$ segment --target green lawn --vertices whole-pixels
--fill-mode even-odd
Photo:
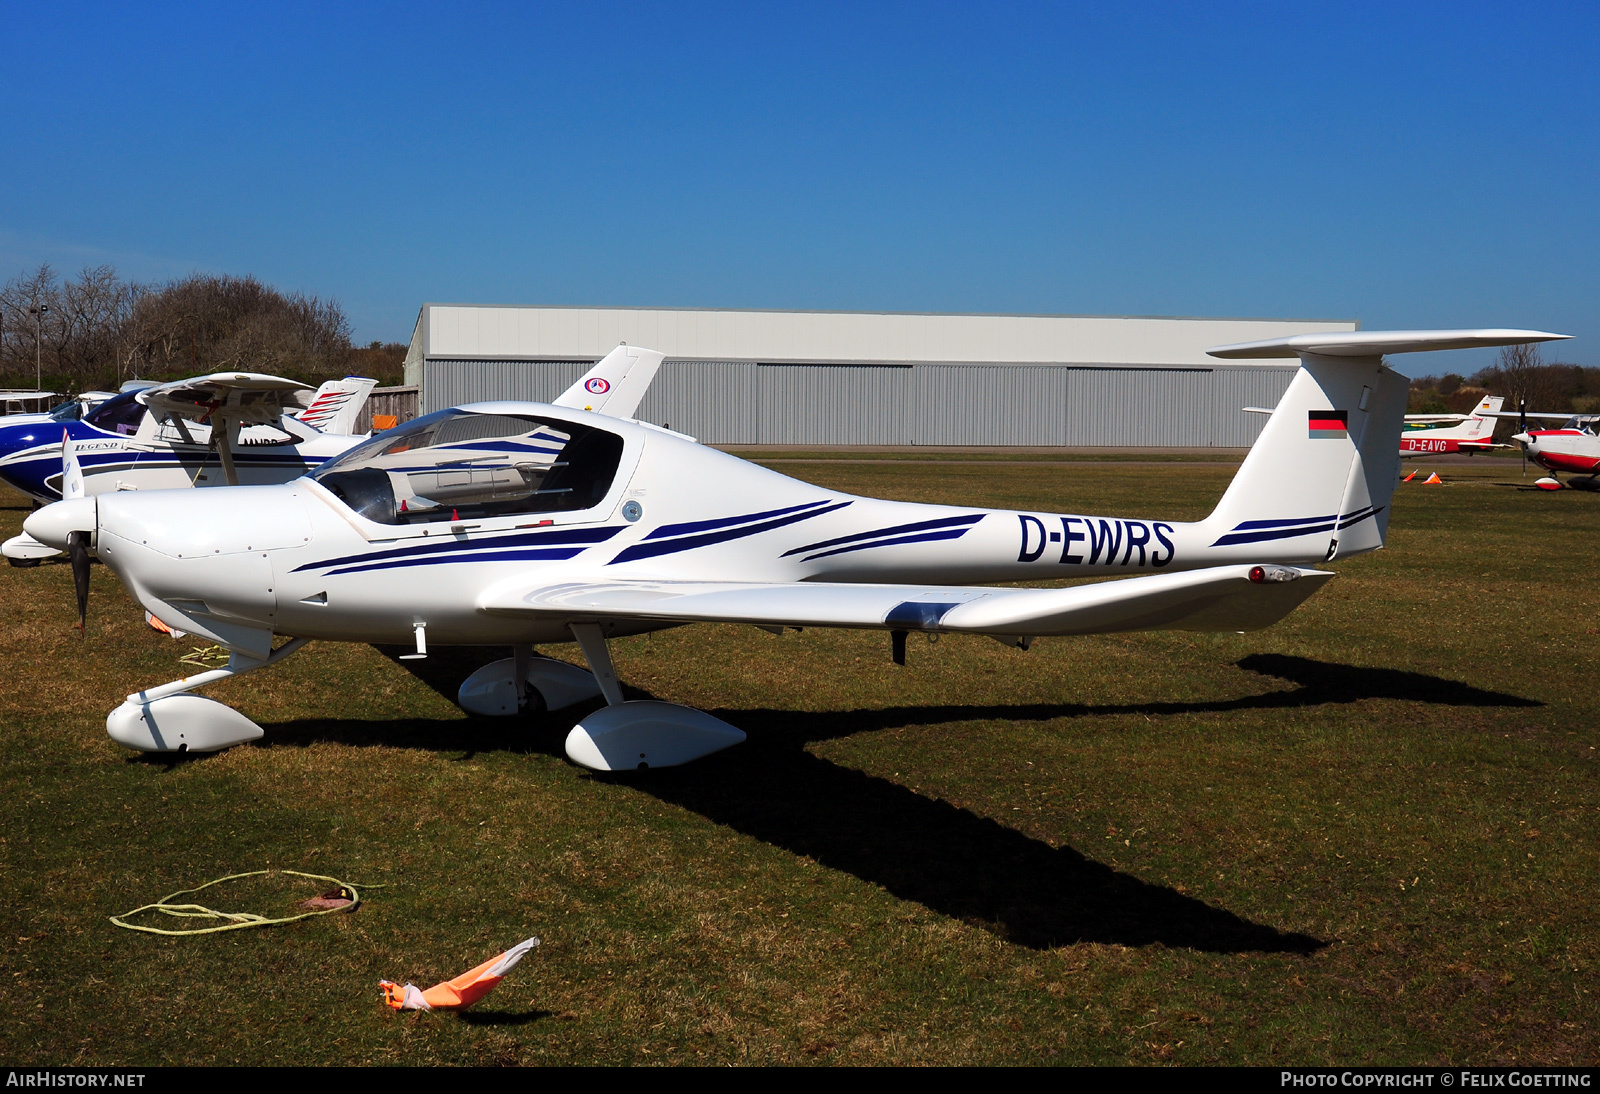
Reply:
[[[0,857],[8,925],[0,939],[0,1057],[13,1064],[301,1063],[1594,1063],[1597,1058],[1597,649],[1600,603],[1592,577],[1600,495],[1530,491],[1513,464],[1440,468],[1449,486],[1400,488],[1387,551],[1333,565],[1342,576],[1283,624],[1252,635],[1157,634],[1043,641],[1027,654],[981,638],[913,639],[907,668],[891,665],[886,634],[696,626],[613,644],[629,691],[702,707],[749,731],[747,744],[685,768],[603,777],[568,764],[560,745],[574,714],[518,724],[467,718],[450,701],[462,675],[503,650],[438,650],[425,662],[398,662],[370,647],[315,644],[278,667],[210,689],[267,727],[262,744],[175,763],[133,756],[108,741],[103,719],[126,692],[176,677],[189,646],[152,633],[112,575],[96,567],[87,639],[77,638],[68,567],[2,568],[6,687],[0,705]],[[895,462],[776,465],[829,487],[900,498],[1187,519],[1207,512],[1231,474],[1225,466]],[[266,867],[306,870],[377,886],[360,911],[267,929],[176,940],[119,931],[106,917],[220,875]],[[434,984],[535,933],[544,943],[473,1014],[395,1014],[378,1002],[378,978]],[[282,877],[207,902],[280,916],[312,887]],[[13,535],[27,507],[5,494],[0,529]]]

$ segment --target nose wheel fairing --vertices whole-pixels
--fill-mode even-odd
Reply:
[[[107,730],[112,740],[128,749],[144,752],[214,752],[261,738],[265,732],[245,715],[215,700],[190,694],[179,694],[140,704],[125,702],[107,717]]]
[[[214,700],[190,694],[194,689],[279,662],[305,645],[306,639],[297,637],[259,660],[235,652],[226,666],[131,694],[107,717],[107,734],[121,746],[141,752],[213,752],[261,738],[263,730],[246,716]]]

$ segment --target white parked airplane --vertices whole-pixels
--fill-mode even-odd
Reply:
[[[0,478],[40,502],[60,498],[65,444],[75,447],[85,493],[285,482],[296,478],[365,439],[353,434],[357,416],[376,381],[356,376],[325,383],[313,393],[309,385],[278,377],[252,373],[219,373],[161,384],[144,384],[101,400],[80,419],[77,414],[0,423]],[[59,553],[23,534],[0,545],[0,551],[15,565],[30,565]]]
[[[1406,415],[1400,441],[1400,455],[1413,457],[1444,454],[1486,452],[1495,447],[1493,435],[1504,398],[1499,396],[1487,396],[1468,414]]]
[[[24,527],[41,541],[71,550],[86,584],[90,547],[158,619],[232,650],[229,666],[133,694],[106,721],[114,741],[143,751],[213,751],[262,736],[249,718],[192,690],[284,659],[311,639],[414,644],[420,658],[433,643],[511,646],[514,655],[468,677],[457,698],[469,712],[513,714],[528,704],[559,708],[602,693],[608,705],[582,718],[565,741],[573,761],[602,771],[683,763],[745,739],[741,731],[705,713],[662,701],[624,701],[606,639],[696,622],[738,622],[769,628],[827,626],[888,630],[899,661],[908,631],[983,634],[1026,649],[1036,637],[1157,629],[1244,631],[1275,623],[1334,576],[1314,565],[1382,547],[1399,466],[1398,444],[1409,381],[1383,365],[1383,354],[1529,343],[1563,337],[1520,329],[1310,334],[1213,349],[1222,359],[1300,357],[1301,368],[1213,513],[1194,523],[890,502],[819,488],[705,447],[680,434],[629,419],[662,355],[632,348],[625,374],[598,368],[554,404],[482,403],[433,413],[376,437],[292,484],[219,490],[104,494],[67,500],[31,514]],[[576,640],[594,674],[533,654],[534,644]],[[1124,578],[1068,588],[1003,588],[980,584],[1083,576]]]

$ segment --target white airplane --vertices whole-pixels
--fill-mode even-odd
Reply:
[[[1600,415],[1563,412],[1501,411],[1497,407],[1490,417],[1517,419],[1519,432],[1511,439],[1522,446],[1528,459],[1551,472],[1564,472],[1581,477],[1570,480],[1570,485],[1592,489],[1600,483]],[[1559,490],[1564,486],[1559,479],[1552,476],[1538,479],[1536,485],[1549,490]],[[1556,428],[1528,429],[1529,418],[1563,423]]]
[[[86,391],[41,411],[8,413],[0,416],[0,427],[9,428],[16,425],[47,421],[75,421],[100,403],[115,396],[116,392],[93,390]],[[135,380],[133,388],[125,387],[126,391],[143,385]]]
[[[1444,454],[1486,452],[1495,447],[1493,435],[1504,397],[1490,396],[1483,399],[1470,414],[1406,415],[1400,441],[1400,455],[1412,457]]]
[[[278,377],[252,373],[219,373],[163,384],[143,385],[102,400],[86,414],[0,424],[0,478],[41,503],[61,497],[65,444],[75,447],[86,493],[287,482],[364,440],[353,434],[357,416],[376,381],[356,376],[326,383],[313,393],[309,385]],[[0,551],[15,565],[30,565],[59,553],[23,534],[0,544]]]
[[[418,658],[434,643],[511,646],[513,656],[480,669],[462,684],[457,700],[474,714],[514,714],[527,707],[557,709],[603,694],[607,705],[583,717],[565,739],[569,758],[599,771],[678,765],[744,740],[744,732],[703,712],[661,701],[624,701],[606,640],[696,622],[746,623],[769,629],[827,626],[887,630],[898,663],[909,631],[986,635],[1025,649],[1038,637],[1158,629],[1249,631],[1275,623],[1334,576],[1313,566],[1382,547],[1399,468],[1398,446],[1409,381],[1383,365],[1383,354],[1530,343],[1563,337],[1530,330],[1309,334],[1210,350],[1228,360],[1299,356],[1301,368],[1213,513],[1194,523],[890,502],[819,488],[700,445],[683,434],[629,419],[663,355],[625,347],[627,369],[594,370],[553,405],[496,401],[439,411],[378,436],[290,484],[221,490],[109,493],[59,502],[29,516],[27,532],[74,555],[83,612],[90,548],[156,618],[230,649],[228,666],[134,693],[107,718],[110,737],[138,751],[212,751],[260,737],[263,731],[240,712],[191,692],[211,682],[278,663],[312,639],[374,643],[414,642]],[[534,655],[534,644],[577,641],[592,672]],[[1001,588],[980,583],[1139,574],[1067,588]]]
[[[1571,485],[1593,486],[1600,471],[1600,415],[1586,414],[1538,414],[1529,412],[1523,418],[1561,419],[1564,423],[1556,429],[1526,429],[1512,438],[1523,446],[1530,460],[1552,472],[1567,472],[1587,478],[1571,480]],[[1539,479],[1539,485],[1554,489],[1562,485],[1557,478]]]

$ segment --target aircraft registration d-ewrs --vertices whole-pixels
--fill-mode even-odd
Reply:
[[[1409,381],[1384,365],[1383,354],[1531,343],[1563,336],[1519,329],[1308,334],[1210,350],[1221,359],[1299,357],[1302,365],[1213,513],[1194,523],[890,502],[820,488],[735,458],[660,427],[630,420],[663,355],[622,346],[554,404],[482,403],[437,412],[375,437],[291,484],[207,490],[109,493],[59,502],[29,516],[25,529],[43,542],[71,550],[85,575],[91,548],[157,619],[228,647],[229,665],[128,696],[106,722],[115,741],[141,751],[213,751],[262,736],[245,715],[191,691],[213,681],[280,662],[311,639],[382,643],[449,644],[510,646],[513,656],[480,669],[461,685],[459,703],[476,714],[514,714],[527,707],[561,708],[603,694],[607,705],[580,719],[565,740],[568,757],[595,770],[678,765],[744,740],[744,732],[705,713],[662,701],[625,701],[607,650],[607,639],[697,622],[888,630],[899,661],[908,631],[986,635],[1025,648],[1037,637],[1161,629],[1244,632],[1279,621],[1334,575],[1315,566],[1384,545]],[[533,654],[535,644],[577,641],[592,672]],[[981,584],[1085,576],[1122,578],[1067,588],[1004,588]]]

